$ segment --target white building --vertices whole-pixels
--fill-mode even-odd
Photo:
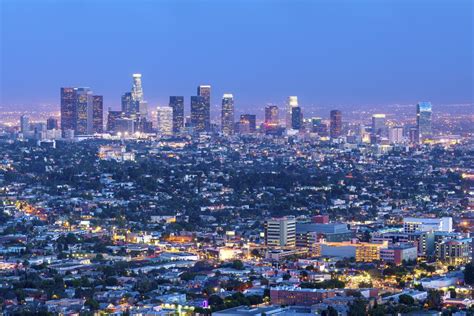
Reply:
[[[166,106],[162,106],[164,107],[157,107],[157,130],[159,134],[164,135],[172,135],[173,133],[173,111],[172,107]]]
[[[399,126],[393,126],[395,127],[390,127],[388,132],[389,142],[392,144],[398,144],[403,142],[404,141],[403,134],[403,127]]]
[[[295,247],[296,243],[296,219],[292,216],[288,216],[290,217],[274,218],[270,219],[265,222],[265,243],[267,246],[284,247]]]
[[[296,107],[298,107],[298,97],[296,96],[289,96],[287,102],[286,121],[286,127],[287,129],[291,129],[292,125],[292,109]]]
[[[404,232],[408,233],[417,232],[432,232],[436,231],[453,232],[453,224],[452,217],[432,218],[418,218],[408,217],[403,219]]]

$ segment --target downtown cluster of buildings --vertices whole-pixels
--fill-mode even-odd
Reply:
[[[237,119],[235,113],[234,98],[233,94],[224,94],[221,103],[220,124],[214,124],[211,119],[211,85],[198,85],[196,96],[191,96],[189,116],[185,115],[185,96],[170,96],[168,106],[159,106],[154,111],[150,111],[144,97],[141,74],[134,74],[132,89],[121,96],[121,109],[104,111],[103,96],[96,95],[88,88],[61,88],[60,122],[51,117],[46,123],[29,124],[27,115],[21,117],[20,131],[25,138],[50,139],[66,138],[67,139],[91,137],[95,135],[114,135],[120,137],[133,137],[138,134],[166,136],[185,134],[212,133],[227,136],[237,134],[249,134],[260,133],[279,136],[286,135],[309,134],[322,138],[343,139],[349,142],[363,142],[377,144],[421,143],[433,138],[432,125],[432,105],[428,102],[419,102],[416,107],[416,126],[403,126],[387,120],[386,114],[373,114],[371,124],[361,124],[349,128],[343,124],[343,113],[339,110],[330,111],[329,120],[316,117],[305,118],[297,96],[289,96],[283,112],[277,105],[266,105],[263,121],[258,121],[256,114],[243,114]]]

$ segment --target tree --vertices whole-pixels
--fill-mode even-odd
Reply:
[[[211,306],[218,306],[223,304],[224,302],[222,298],[217,295],[211,295],[208,300],[208,304]]]
[[[465,266],[464,273],[464,279],[465,283],[470,285],[474,285],[474,265],[473,263],[469,263]]]
[[[89,298],[91,299],[87,299],[84,304],[92,310],[96,310],[99,309],[99,304],[96,300]]]
[[[326,315],[329,316],[338,316],[338,312],[337,311],[334,307],[330,306],[329,305],[326,311]]]
[[[367,306],[366,301],[360,298],[357,298],[351,303],[349,309],[348,316],[363,316],[367,315]]]
[[[428,293],[428,295],[426,303],[427,303],[429,308],[431,309],[435,309],[439,307],[441,303],[441,294],[439,291],[435,290],[430,290]]]
[[[415,301],[412,296],[405,294],[403,294],[399,296],[399,303],[407,305],[412,305],[416,302]]]
[[[231,266],[233,269],[238,270],[244,270],[244,265],[241,260],[234,260]]]

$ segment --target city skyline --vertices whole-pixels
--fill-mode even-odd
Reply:
[[[4,0],[0,0],[0,315],[231,316],[287,316],[474,315],[474,199],[473,0]]]
[[[281,0],[268,11],[265,2],[224,4],[212,1],[196,5],[189,1],[185,7],[178,4],[141,2],[139,7],[125,1],[113,8],[93,1],[61,3],[47,2],[40,5],[32,1],[3,1],[2,6],[2,59],[0,107],[7,109],[20,106],[33,108],[45,103],[58,108],[57,86],[90,86],[103,95],[105,108],[119,109],[121,94],[130,89],[128,78],[133,73],[143,73],[143,87],[150,108],[166,105],[170,95],[183,95],[188,101],[194,86],[203,83],[212,84],[214,97],[230,91],[236,96],[236,107],[245,111],[257,105],[263,107],[268,103],[284,104],[287,95],[298,95],[303,106],[316,105],[326,107],[415,103],[421,100],[430,100],[435,104],[472,103],[472,2],[459,0],[454,7],[437,0],[429,6],[423,6],[423,1],[376,3],[372,1],[327,3],[320,1],[303,1],[295,6]],[[55,23],[35,25],[53,15],[57,16],[58,22],[75,19],[74,9],[79,7],[88,11],[93,22],[90,26],[79,27],[77,23],[63,23],[59,29]],[[106,12],[116,19],[129,13],[131,21],[138,21],[129,31],[112,19],[109,26],[97,16]],[[71,48],[74,41],[65,35],[69,33],[86,37],[95,49],[61,49],[61,44]],[[195,39],[191,36],[196,18],[194,12],[202,13],[202,39]],[[218,49],[223,41],[230,41],[233,47],[224,54]],[[35,42],[43,40],[49,43],[40,51],[32,49]],[[369,32],[375,22],[379,26],[378,34]],[[220,98],[213,98],[211,108],[220,104]],[[200,43],[206,48],[200,51],[188,47],[199,47]],[[175,24],[178,18],[187,22],[180,25]],[[451,23],[436,23],[439,18]],[[248,26],[241,27],[244,16]],[[345,21],[340,25],[334,25],[339,20]]]

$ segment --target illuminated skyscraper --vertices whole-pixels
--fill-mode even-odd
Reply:
[[[205,97],[201,96],[191,96],[191,124],[195,132],[206,132],[210,130],[210,109],[207,102]]]
[[[292,110],[294,107],[298,107],[298,100],[297,96],[289,96],[287,102],[286,121],[286,128],[289,129],[292,127]]]
[[[123,117],[123,114],[125,114],[121,111],[113,111],[109,108],[107,119],[107,131],[110,132],[116,132],[116,121]]]
[[[133,100],[132,94],[131,92],[127,92],[121,96],[121,104],[122,110],[126,115],[130,115],[138,113],[139,109],[139,105],[137,101]]]
[[[234,104],[233,95],[231,94],[224,94],[223,97],[222,101],[221,124],[222,133],[225,135],[232,135],[234,132]]]
[[[132,99],[135,101],[143,101],[143,94],[142,81],[141,79],[142,75],[140,74],[133,74],[133,83],[131,95],[132,95]]]
[[[179,132],[184,126],[184,97],[182,96],[170,96],[169,106],[173,109],[173,131],[175,132]]]
[[[270,105],[265,107],[265,124],[269,126],[273,126],[275,127],[279,125],[279,111],[278,106],[272,105]]]
[[[432,106],[430,102],[419,102],[417,105],[417,120],[418,138],[418,142],[422,142],[427,139],[430,139],[432,135]]]
[[[256,115],[252,114],[242,114],[240,117],[239,128],[239,132],[244,134],[247,133],[254,133],[256,130]]]
[[[330,137],[332,138],[336,138],[341,136],[342,134],[342,115],[341,111],[337,110],[332,110],[330,113]]]
[[[75,134],[80,135],[87,135],[93,133],[93,102],[92,91],[88,88],[75,88],[76,97],[75,101],[76,123]]]
[[[165,107],[157,107],[157,130],[159,134],[164,135],[172,135],[173,133],[173,108],[168,106],[163,106]]]
[[[93,132],[98,133],[103,133],[103,96],[102,96],[97,95],[93,96]]]
[[[133,81],[132,90],[130,94],[132,102],[128,101],[128,92],[124,95],[129,103],[128,107],[133,111],[126,113],[130,114],[139,114],[142,118],[146,117],[148,113],[147,108],[147,103],[144,99],[144,96],[142,84],[142,74],[133,74]]]
[[[191,96],[191,124],[195,132],[206,132],[210,131],[210,108],[211,86],[209,85],[200,85],[197,89],[197,96]]]
[[[211,89],[211,86],[209,85],[199,85],[197,89],[197,95],[203,97],[208,107],[210,108]]]
[[[60,108],[61,116],[61,127],[64,136],[64,131],[69,130],[75,130],[76,117],[75,104],[75,100],[76,96],[75,89],[71,87],[67,87],[65,88],[61,88],[60,92],[61,96]]]

